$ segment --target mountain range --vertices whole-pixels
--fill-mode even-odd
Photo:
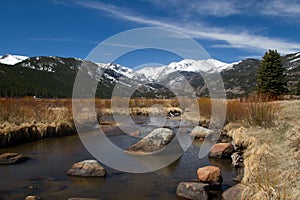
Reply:
[[[0,58],[0,96],[5,97],[34,96],[52,98],[64,98],[72,96],[73,86],[76,75],[79,70],[83,69],[82,65],[89,65],[87,73],[92,79],[98,82],[96,96],[103,98],[110,98],[116,85],[123,87],[122,91],[130,91],[134,90],[133,94],[127,94],[137,97],[167,98],[177,96],[170,88],[175,88],[183,91],[188,82],[198,96],[209,96],[209,92],[205,83],[204,77],[211,77],[220,72],[228,98],[248,96],[254,90],[256,81],[256,74],[260,61],[257,59],[247,59],[233,63],[225,63],[214,59],[202,60],[196,60],[186,59],[179,62],[173,62],[165,66],[153,67],[146,67],[136,70],[114,63],[95,63],[75,58],[67,58],[48,56],[29,57],[12,55],[5,55]],[[297,91],[296,85],[300,85],[300,53],[295,53],[282,56],[282,61],[289,79],[288,86],[292,94]]]

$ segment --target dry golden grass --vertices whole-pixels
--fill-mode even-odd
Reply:
[[[211,116],[212,108],[212,100],[209,98],[200,98],[195,102],[194,100],[187,98],[175,99],[145,99],[141,98],[137,99],[130,99],[128,103],[119,97],[112,100],[108,99],[96,99],[94,100],[96,112],[101,115],[111,115],[114,110],[114,114],[129,115],[139,115],[158,114],[165,115],[171,111],[176,112],[182,112],[189,109],[189,111],[186,116],[192,115],[191,111],[194,112],[199,110],[201,117],[209,119]],[[32,123],[36,122],[47,123],[59,122],[63,121],[71,123],[73,119],[72,114],[72,99],[36,99],[28,97],[29,98],[14,98],[0,99],[0,123],[5,124],[9,123],[12,124],[19,125],[23,123]],[[263,102],[250,100],[245,102],[241,102],[236,100],[231,100],[227,102],[227,114],[226,118],[227,122],[243,121],[249,125],[269,126],[273,124],[273,120],[277,110],[277,105]],[[76,107],[84,114],[90,111],[85,110],[86,105],[92,101],[89,99],[77,99],[78,105],[82,104],[82,107]],[[213,100],[216,106],[224,104],[225,100]],[[189,118],[195,120],[201,120],[198,113]],[[113,110],[111,108],[112,104],[120,106]]]
[[[66,123],[71,125],[75,123],[73,122],[72,103],[72,99],[38,99],[30,97],[26,97],[22,98],[4,98],[0,99],[0,129],[4,129],[8,127],[14,127],[21,126],[25,124],[29,125],[32,124],[53,124]],[[178,102],[177,99],[162,100],[160,99],[130,99],[129,104],[117,108],[117,113],[113,114],[136,115],[148,115],[150,112],[154,114],[166,114],[171,111],[176,112],[183,112],[178,106]],[[111,115],[112,111],[111,106],[113,102],[109,99],[76,99],[76,104],[77,114],[82,115],[82,118],[88,121],[90,119],[95,119],[96,113],[93,113],[88,105],[93,105],[90,103],[95,103],[95,109],[98,114],[103,115]],[[122,99],[118,100],[122,102]],[[79,115],[78,119],[81,119]],[[156,107],[158,105],[161,107]]]
[[[244,155],[244,159],[245,171],[242,183],[247,186],[243,192],[242,199],[267,200],[271,199],[282,200],[290,199],[288,200],[300,199],[300,172],[299,168],[300,162],[300,101],[277,102],[281,108],[278,112],[277,118],[274,122],[274,126],[270,128],[253,127],[245,128],[239,128],[228,132],[233,138],[233,142],[240,146],[247,148]]]
[[[38,122],[43,123],[64,122],[68,122],[72,121],[71,102],[70,100],[64,99],[57,100],[51,99],[45,99],[23,98],[7,98],[5,99],[0,99],[0,122],[3,124],[9,123],[10,124],[20,125],[24,123],[36,123]]]
[[[228,101],[227,106],[227,116],[226,118],[228,122],[233,122],[238,121],[242,122],[246,126],[255,126],[266,127],[266,128],[274,126],[275,121],[280,110],[280,105],[277,103],[268,99],[265,99],[259,96],[253,96],[243,101],[232,100]]]

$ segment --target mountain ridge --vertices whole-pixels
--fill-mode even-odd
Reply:
[[[76,58],[68,58],[49,56],[39,56],[35,57],[21,57],[23,60],[14,64],[4,64],[0,62],[0,96],[4,97],[11,96],[29,96],[52,97],[72,97],[73,84],[77,73],[83,63],[86,62],[93,66],[97,70],[90,72],[90,76],[98,81],[98,89],[96,95],[102,98],[109,98],[116,84],[126,85],[128,89],[134,85],[136,90],[133,96],[142,97],[169,98],[175,95],[167,87],[176,87],[184,80],[188,81],[193,88],[198,96],[208,96],[209,92],[206,86],[202,76],[208,76],[215,73],[220,73],[222,77],[226,91],[227,97],[241,97],[246,96],[254,90],[256,79],[256,73],[260,60],[256,59],[247,59],[237,62],[228,64],[214,59],[202,60],[195,60],[187,59],[167,65],[158,67],[147,67],[136,71],[127,67],[118,64],[112,63],[107,64],[103,63],[94,63]],[[282,56],[283,63],[287,71],[289,82],[289,87],[292,92],[297,90],[294,85],[299,84],[300,62],[300,52]],[[16,57],[14,56],[5,56],[8,57]]]

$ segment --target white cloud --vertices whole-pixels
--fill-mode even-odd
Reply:
[[[300,16],[300,1],[298,0],[273,0],[271,1],[265,1],[262,5],[263,8],[261,12],[266,15],[279,16],[295,18]]]
[[[87,8],[99,10],[104,11],[111,16],[115,18],[140,24],[150,26],[155,26],[173,29],[179,31],[188,35],[194,38],[201,39],[206,39],[224,41],[230,45],[226,47],[228,47],[252,50],[256,52],[263,52],[269,49],[276,49],[283,54],[298,51],[300,50],[300,43],[293,42],[278,38],[274,38],[248,33],[247,31],[243,30],[236,31],[228,30],[225,28],[212,27],[196,20],[192,20],[187,23],[183,23],[179,21],[175,22],[169,19],[157,19],[151,18],[137,14],[132,11],[112,5],[99,2],[91,1],[77,1],[76,4]]]

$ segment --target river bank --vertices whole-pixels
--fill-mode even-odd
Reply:
[[[39,99],[28,97],[22,98],[0,98],[0,147],[12,146],[45,138],[53,137],[57,137],[75,134],[77,133],[72,112],[72,99]],[[104,99],[95,99],[95,110],[91,110],[91,107],[87,107],[91,101],[91,99],[76,99],[77,108],[76,124],[82,126],[94,126],[97,121],[102,125],[113,125],[103,120],[103,116],[111,116],[112,114],[128,116],[128,115],[135,116],[162,115],[167,116],[167,115],[180,114],[183,110],[178,107],[178,103],[176,99],[131,99],[127,108],[120,108],[113,110],[111,107],[112,100]]]
[[[244,168],[244,175],[240,184],[232,192],[238,191],[237,199],[261,200],[276,199],[288,199],[292,200],[296,199],[300,199],[300,173],[299,169],[300,161],[300,116],[299,112],[300,108],[300,100],[296,101],[284,101],[278,102],[280,105],[274,126],[269,128],[249,126],[250,127],[240,127],[236,126],[227,132],[227,135],[233,139],[233,143],[238,147],[243,150]]]
[[[54,123],[48,124],[40,123],[28,124],[24,124],[17,126],[9,126],[0,130],[0,147],[5,147],[12,146],[24,143],[31,142],[42,139],[47,138],[59,137],[64,136],[76,134],[76,129],[74,125],[69,123],[63,122],[61,123]]]

